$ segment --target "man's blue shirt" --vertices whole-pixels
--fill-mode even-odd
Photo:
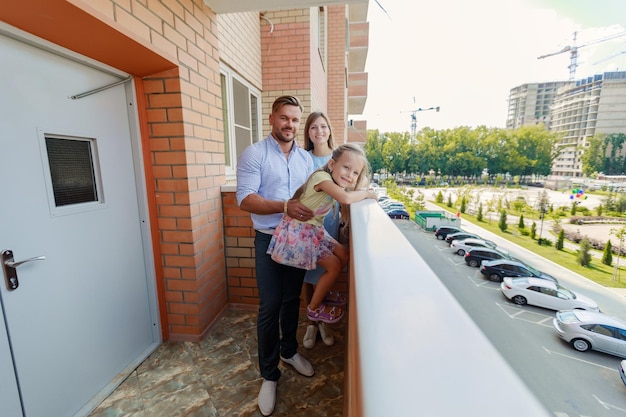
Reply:
[[[271,134],[266,138],[247,147],[242,154],[237,164],[237,187],[236,196],[239,206],[248,195],[256,193],[265,199],[282,201],[290,199],[298,188],[305,182],[313,171],[313,162],[309,153],[295,143],[287,160],[278,143]],[[281,219],[282,213],[278,213],[266,215],[259,215],[251,213],[254,229],[259,230],[272,229],[276,227]]]

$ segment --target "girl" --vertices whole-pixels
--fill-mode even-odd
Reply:
[[[312,321],[321,321],[327,323],[337,322],[343,317],[344,311],[339,307],[326,305],[323,301],[343,267],[347,265],[349,253],[348,249],[327,233],[323,225],[324,217],[332,208],[336,201],[348,208],[349,204],[368,198],[377,199],[377,195],[373,191],[361,190],[367,178],[367,161],[363,150],[355,144],[343,144],[333,151],[331,158],[325,166],[313,172],[305,184],[297,190],[293,197],[314,211],[315,216],[306,222],[284,215],[277,227],[267,250],[273,260],[279,263],[307,270],[315,269],[318,265],[326,269],[319,279],[307,309],[307,318]]]
[[[334,148],[335,148],[330,120],[324,112],[312,112],[307,118],[304,130],[304,147],[312,156],[314,169],[322,167],[330,160]],[[331,326],[322,321],[316,322],[308,320],[303,340],[303,346],[308,349],[312,349],[315,345],[318,331],[324,344],[328,346],[334,345],[334,336]],[[314,287],[325,270],[320,265],[316,269],[307,271],[304,278],[302,295],[306,305],[310,304],[314,290]],[[339,204],[335,203],[333,209],[324,217],[324,227],[333,239],[339,240]],[[333,303],[332,305],[342,306],[346,304],[346,296],[331,290],[324,299],[325,304]]]

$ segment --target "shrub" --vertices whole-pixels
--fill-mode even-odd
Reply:
[[[581,266],[585,267],[590,265],[591,261],[591,255],[590,251],[591,249],[591,245],[588,238],[586,237],[581,240],[580,245],[578,252],[578,261]]]
[[[507,230],[507,214],[506,210],[502,210],[501,213],[499,222],[498,226],[502,232],[503,232]]]
[[[564,240],[565,238],[564,231],[565,230],[561,229],[558,234],[558,239],[556,245],[556,249],[559,250],[563,250],[564,246]]]
[[[525,227],[523,214],[521,214],[519,218],[518,228],[520,229],[524,229]]]
[[[608,240],[605,246],[602,258],[602,263],[606,265],[611,266],[612,264],[612,245],[610,240]]]

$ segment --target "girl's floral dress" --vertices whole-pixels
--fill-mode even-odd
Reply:
[[[288,216],[284,215],[275,230],[267,251],[275,262],[311,271],[316,268],[318,259],[331,255],[338,242],[325,231],[324,224],[324,218],[334,205],[335,200],[322,191],[315,191],[314,187],[321,182],[333,179],[328,172],[322,171],[316,171],[309,178],[306,189],[299,200],[314,211],[315,216],[307,222],[303,222]]]

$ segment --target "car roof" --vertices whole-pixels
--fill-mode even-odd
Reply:
[[[626,329],[626,321],[623,320],[616,317],[610,316],[604,313],[588,310],[571,310],[581,322],[584,322],[598,324],[604,324]]]
[[[487,240],[478,238],[468,238],[460,241],[460,242],[471,243],[489,243]]]
[[[552,288],[553,289],[557,289],[557,284],[554,282],[549,280],[533,277],[509,277],[513,283],[520,283],[524,282],[530,285],[532,285]]]

